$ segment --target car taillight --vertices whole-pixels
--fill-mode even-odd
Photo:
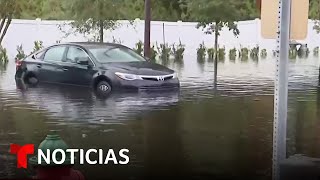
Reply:
[[[19,60],[17,61],[16,62],[16,69],[20,68],[22,66],[22,62],[23,61]]]

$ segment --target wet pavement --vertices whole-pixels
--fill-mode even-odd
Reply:
[[[51,130],[57,130],[70,147],[87,149],[91,148],[114,149],[126,148],[130,150],[130,165],[76,165],[75,168],[80,170],[88,179],[104,178],[115,179],[123,178],[138,179],[145,177],[174,176],[184,176],[196,179],[232,179],[244,177],[248,179],[270,179],[272,166],[273,94],[274,60],[268,59],[241,61],[220,61],[218,71],[218,86],[214,89],[214,62],[198,62],[195,57],[187,57],[183,63],[171,63],[165,64],[178,71],[181,82],[181,88],[179,92],[151,92],[113,94],[107,99],[98,98],[88,89],[76,87],[42,84],[35,88],[19,89],[14,79],[15,67],[12,61],[6,67],[0,67],[0,178],[7,178],[30,177],[34,172],[31,167],[26,170],[16,169],[15,157],[9,154],[9,143],[25,144],[33,143],[37,146]],[[299,153],[314,157],[320,157],[320,114],[319,59],[312,57],[306,59],[290,60],[288,134],[287,150],[289,155]]]

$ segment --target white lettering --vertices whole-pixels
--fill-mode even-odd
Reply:
[[[45,164],[50,164],[50,151],[48,148],[46,151],[46,156],[41,149],[38,149],[38,164],[41,164],[42,159],[47,163]]]
[[[101,149],[99,149],[99,164],[103,164],[103,150]]]
[[[92,152],[97,153],[97,150],[95,149],[90,149],[86,152],[85,159],[86,157],[86,162],[89,164],[94,165],[92,164],[97,164],[97,163],[96,159],[95,161],[91,161],[90,158],[90,153]]]
[[[70,154],[70,162],[73,166],[75,164],[75,160],[77,157],[76,153],[79,153],[79,164],[82,165],[85,163],[87,163],[91,165],[98,164],[108,164],[113,162],[113,164],[118,164],[125,165],[129,163],[130,161],[129,155],[129,150],[127,149],[122,149],[119,151],[119,155],[121,159],[121,160],[118,161],[114,151],[113,149],[109,149],[106,156],[104,156],[103,149],[90,149],[86,151],[82,149],[68,149],[64,151],[63,149],[57,149],[52,152],[48,149],[44,152],[40,149],[38,149],[37,158],[38,156],[38,164],[42,164],[40,163],[44,162],[47,164],[53,163],[59,165],[64,163],[68,154]],[[94,153],[98,155],[96,160],[93,160],[94,158],[90,156],[93,152]]]
[[[80,164],[83,165],[84,163],[84,150],[82,149],[80,149]]]
[[[120,164],[128,164],[129,162],[129,156],[124,153],[129,153],[129,150],[127,149],[121,149],[119,153],[120,157],[124,158],[126,160],[124,161],[119,161]]]
[[[108,151],[108,153],[105,160],[104,164],[108,164],[108,160],[109,162],[110,160],[114,162],[114,164],[118,164],[114,151],[111,149]]]
[[[74,164],[75,164],[75,153],[79,151],[79,149],[67,149],[66,152],[70,153],[70,160],[71,162],[69,163]]]
[[[52,154],[52,160],[54,163],[59,165],[64,163],[65,159],[66,159],[66,155],[64,150],[60,149],[55,149]],[[57,153],[60,153],[61,155],[61,159],[60,161],[58,160],[57,159]]]

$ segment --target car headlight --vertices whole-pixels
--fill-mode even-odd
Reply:
[[[115,74],[120,78],[124,80],[134,80],[141,79],[140,76],[134,74],[130,74],[117,72]]]
[[[176,72],[174,73],[173,74],[173,79],[178,78],[178,74]]]

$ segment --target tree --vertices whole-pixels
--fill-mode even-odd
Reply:
[[[244,1],[239,2],[241,3],[237,3],[236,8],[237,6],[237,11],[239,12],[239,16],[237,17],[237,21],[247,20],[251,20],[260,17],[260,11],[257,6],[257,0],[246,0]]]
[[[242,5],[241,0],[240,2],[233,0],[205,0],[197,1],[189,0],[187,5],[190,16],[197,19],[198,23],[197,28],[201,28],[207,34],[214,34],[215,38],[214,46],[215,52],[215,82],[217,77],[218,53],[218,38],[223,27],[227,27],[237,37],[240,33],[235,22],[239,16],[238,8]]]
[[[187,12],[186,0],[153,0],[152,3],[152,10],[153,14],[152,16],[154,20],[161,20],[172,21],[183,20],[187,20],[187,18],[185,15]]]
[[[316,30],[317,33],[320,33],[320,11],[319,7],[320,9],[320,4],[319,0],[312,0],[310,1],[309,12],[309,18],[313,19],[314,21],[315,19],[313,29]]]
[[[42,4],[42,0],[0,0],[0,44],[1,44],[11,24],[13,18],[32,17],[33,17],[40,13],[41,8]]]
[[[66,14],[67,11],[65,5],[68,2],[65,0],[41,0],[42,2],[40,9],[41,7],[41,13],[36,16],[39,17],[39,18],[49,20],[70,20],[70,19]]]
[[[98,38],[100,42],[104,42],[104,30],[113,30],[120,25],[117,20],[124,18],[129,18],[129,16],[126,16],[126,0],[67,0],[64,9],[68,10],[66,15],[70,17],[74,22],[69,23],[74,31],[68,33],[81,33],[86,35],[91,34],[99,34]]]
[[[309,18],[312,19],[319,19],[319,0],[309,0]]]

